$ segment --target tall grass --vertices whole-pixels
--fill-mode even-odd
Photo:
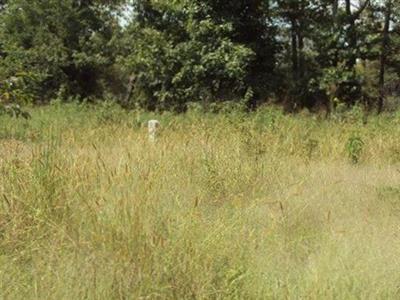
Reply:
[[[370,118],[367,124],[351,113],[327,120],[305,115],[287,116],[272,108],[249,114],[235,112],[216,115],[190,112],[185,115],[154,115],[138,112],[127,113],[112,106],[94,107],[73,104],[57,105],[33,109],[31,121],[1,117],[0,123],[0,298],[7,299],[332,299],[398,299],[400,295],[400,117],[395,115]],[[156,145],[149,143],[143,123],[150,118],[160,118],[163,127]],[[355,134],[362,142],[354,163],[348,146]]]

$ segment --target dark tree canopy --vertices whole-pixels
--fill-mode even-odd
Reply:
[[[399,2],[391,0],[245,0],[232,1],[212,0],[133,0],[129,1],[93,0],[15,0],[0,2],[0,85],[0,92],[11,88],[5,83],[14,78],[19,78],[19,88],[34,101],[48,101],[56,97],[66,100],[71,97],[100,101],[111,96],[127,107],[139,106],[150,109],[183,111],[191,101],[207,105],[214,102],[229,101],[243,104],[250,108],[269,101],[279,102],[292,111],[305,107],[312,109],[324,104],[329,112],[338,102],[350,106],[358,102],[382,112],[389,90],[387,86],[396,86],[400,73]]]

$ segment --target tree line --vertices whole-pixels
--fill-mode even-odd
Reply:
[[[400,3],[395,0],[134,0],[0,0],[0,98],[2,102],[17,103],[21,102],[46,103],[53,99],[89,101],[115,100],[125,107],[139,107],[151,110],[185,111],[190,103],[197,103],[205,107],[218,103],[238,103],[249,109],[271,102],[280,103],[291,112],[307,107],[311,110],[325,109],[328,113],[338,105],[351,106],[358,103],[370,110],[383,111],[388,96],[400,94],[400,24]]]

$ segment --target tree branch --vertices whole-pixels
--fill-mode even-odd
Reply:
[[[361,5],[357,11],[352,14],[351,18],[354,20],[358,19],[363,11],[367,8],[366,7],[370,4],[370,0],[365,0],[363,4]]]

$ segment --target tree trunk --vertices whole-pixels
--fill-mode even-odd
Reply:
[[[347,33],[347,41],[350,53],[346,65],[347,69],[354,72],[354,67],[356,63],[357,55],[357,48],[358,38],[356,21],[359,19],[362,13],[370,3],[370,0],[365,0],[362,4],[360,0],[360,5],[359,9],[352,13],[351,6],[351,0],[346,0],[345,2],[347,23],[349,27]]]
[[[297,20],[293,19],[291,21],[292,26],[291,30],[291,34],[292,60],[292,73],[295,84],[297,83],[298,77],[298,57],[297,38],[297,30],[296,21]]]
[[[333,17],[336,18],[338,11],[339,1],[337,0],[333,0],[332,9]]]
[[[134,86],[136,79],[135,75],[131,75],[128,82],[126,94],[123,101],[122,105],[126,107],[128,107],[130,98],[131,98],[134,87]]]
[[[339,0],[333,0],[332,5],[332,10],[333,28],[333,32],[337,32],[339,29],[339,23],[338,16]],[[339,57],[338,40],[336,37],[335,43],[335,47],[334,52],[333,61],[332,63],[333,67],[338,67]]]
[[[385,96],[384,94],[385,76],[385,68],[387,57],[387,52],[390,41],[389,37],[390,23],[391,16],[392,10],[392,0],[386,0],[384,27],[382,34],[382,39],[381,50],[380,61],[379,84],[380,93],[379,97],[378,106],[378,115],[382,112],[384,104],[384,100]]]
[[[351,11],[351,0],[346,0],[346,12],[347,22],[349,27],[347,33],[347,41],[350,54],[346,63],[346,66],[349,71],[353,70],[354,67],[356,63],[356,57],[357,59],[356,51],[355,51],[357,47],[357,34],[355,20],[356,19],[353,15]]]
[[[298,37],[297,35],[298,43],[298,56],[299,54],[298,62],[299,67],[298,65],[299,70],[298,71],[300,80],[301,78],[302,80],[305,74],[305,66],[304,47],[304,38],[302,33],[302,29],[300,26],[298,29]]]

